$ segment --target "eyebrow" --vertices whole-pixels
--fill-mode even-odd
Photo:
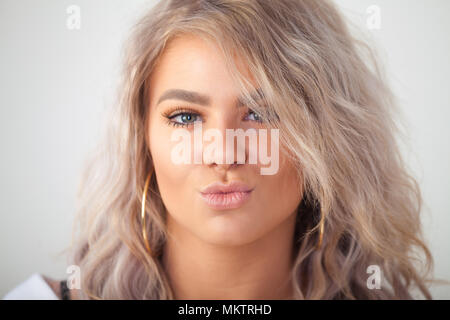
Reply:
[[[177,100],[181,100],[200,105],[205,106],[211,106],[211,97],[207,95],[198,92],[185,90],[181,89],[169,89],[162,94],[157,103],[157,105],[166,100],[173,99]],[[258,100],[263,99],[264,96],[261,88],[257,88],[251,95],[254,100]],[[236,108],[242,107],[242,106],[246,105],[248,101],[243,97],[239,97],[236,102]]]

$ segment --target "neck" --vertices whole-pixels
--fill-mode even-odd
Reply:
[[[292,277],[291,272],[293,264],[293,242],[296,214],[295,212],[273,230],[262,237],[250,243],[232,246],[218,245],[205,242],[170,218],[170,214],[167,215],[167,224],[169,236],[163,251],[163,264],[168,276],[174,295],[174,299],[240,299],[244,300],[263,299],[292,299],[293,295]]]

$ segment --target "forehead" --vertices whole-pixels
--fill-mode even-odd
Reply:
[[[201,92],[218,97],[235,96],[239,95],[240,91],[234,82],[227,68],[225,58],[220,48],[211,42],[194,35],[182,35],[169,41],[157,63],[150,77],[150,92],[151,104],[155,103],[161,93],[169,89],[179,88],[181,89]],[[236,58],[241,71],[250,83],[254,86],[254,81],[249,72],[246,66],[239,57]]]
[[[227,71],[220,67],[224,67],[224,58],[221,53],[219,48],[213,43],[194,35],[181,35],[169,41],[162,54],[160,61],[157,63],[156,68],[163,72],[169,70],[199,72],[211,70],[216,72],[219,71]]]

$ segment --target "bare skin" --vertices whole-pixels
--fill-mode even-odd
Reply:
[[[216,47],[197,37],[185,35],[169,43],[150,78],[150,92],[147,136],[160,192],[167,211],[167,228],[169,235],[163,254],[163,263],[176,299],[287,299],[293,296],[292,282],[290,276],[293,260],[292,247],[297,209],[303,194],[293,167],[280,152],[280,169],[275,175],[260,175],[260,164],[220,164],[213,160],[200,164],[189,164],[175,165],[171,159],[171,151],[174,145],[171,141],[171,134],[176,128],[168,123],[167,115],[177,122],[186,121],[174,107],[182,106],[194,111],[189,118],[202,123],[203,130],[214,128],[219,129],[225,137],[225,129],[263,128],[261,123],[256,122],[249,114],[249,108],[236,109],[235,104],[240,94],[226,68],[223,57]],[[255,188],[249,201],[243,207],[226,211],[216,211],[207,206],[199,197],[199,189],[213,182],[227,183],[235,180],[242,181]],[[198,92],[210,98],[210,105],[206,106],[179,99],[167,99],[158,104],[160,97],[168,90],[175,88]],[[251,75],[244,69],[250,82],[254,85]],[[193,130],[193,126],[188,126],[186,130]]]

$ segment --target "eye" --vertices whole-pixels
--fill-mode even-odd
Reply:
[[[250,111],[247,113],[246,119],[251,121],[261,122],[263,121],[261,116],[252,110],[248,110]],[[247,119],[248,117],[251,119]]]
[[[191,113],[181,113],[170,117],[169,120],[175,125],[188,125],[192,124],[198,119],[199,115]]]
[[[162,115],[167,119],[167,123],[170,125],[177,127],[186,127],[191,125],[201,117],[198,113],[193,110],[185,108],[179,107],[176,108],[176,109],[168,113]]]
[[[167,120],[167,124],[176,127],[187,127],[193,125],[197,121],[202,121],[202,116],[193,109],[181,107],[178,107],[173,110],[169,112],[164,113],[163,115]],[[260,123],[264,122],[263,121],[262,117],[257,113],[249,109],[245,116],[244,120],[249,121],[254,121]]]

